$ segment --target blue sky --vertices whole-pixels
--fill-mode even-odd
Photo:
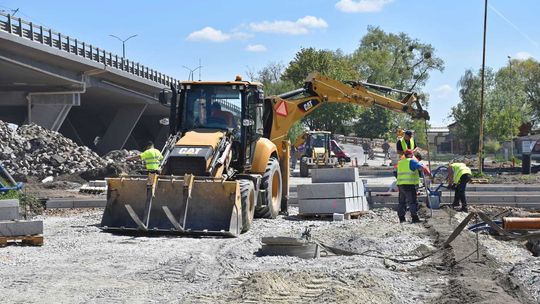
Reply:
[[[246,75],[246,70],[256,71],[271,62],[280,62],[287,64],[301,47],[314,47],[320,49],[341,49],[347,54],[356,49],[368,25],[378,26],[388,32],[403,32],[435,47],[437,55],[445,61],[445,72],[434,72],[424,90],[431,95],[430,106],[432,125],[441,126],[451,122],[447,118],[452,106],[458,103],[457,82],[467,68],[479,69],[482,60],[483,0],[279,0],[255,1],[233,0],[226,1],[210,0],[187,1],[97,0],[88,1],[30,0],[0,1],[0,10],[19,9],[18,16],[116,53],[122,54],[122,43],[108,35],[112,34],[125,38],[135,34],[139,35],[126,43],[126,57],[180,79],[188,79],[189,71],[184,66],[194,70],[202,60],[202,80],[220,80],[231,79],[238,74]],[[486,64],[496,69],[508,63],[508,57],[540,59],[540,18],[536,17],[540,9],[540,0],[489,0]]]

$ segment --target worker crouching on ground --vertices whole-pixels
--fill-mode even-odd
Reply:
[[[397,168],[397,185],[399,189],[398,215],[400,223],[406,222],[405,216],[408,204],[411,216],[412,223],[419,223],[420,221],[417,213],[418,209],[417,194],[417,190],[420,183],[420,178],[419,171],[420,171],[427,175],[431,176],[430,169],[413,158],[414,154],[412,149],[406,149],[404,153],[405,158],[399,161]]]
[[[467,167],[464,163],[453,163],[448,166],[448,187],[455,190],[453,205],[454,207],[458,207],[461,200],[461,209],[458,211],[464,212],[468,212],[466,197],[465,190],[466,192],[466,184],[471,181],[472,174],[471,169]]]
[[[150,173],[158,173],[160,162],[163,158],[163,157],[160,151],[154,148],[154,143],[150,141],[146,143],[144,152],[138,155],[127,158],[126,160],[133,160],[138,158],[142,159],[145,164],[146,170]]]

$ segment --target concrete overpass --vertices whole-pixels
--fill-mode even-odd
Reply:
[[[159,144],[165,141],[168,128],[159,124],[160,119],[168,116],[169,108],[159,103],[158,97],[161,90],[177,82],[174,78],[135,62],[63,34],[0,12],[0,120],[18,124],[35,123],[51,130],[58,131],[80,144],[88,145],[102,155],[111,150],[124,148],[131,149],[140,148],[144,141],[153,140]]]

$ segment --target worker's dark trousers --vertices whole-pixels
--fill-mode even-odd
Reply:
[[[409,205],[409,209],[412,217],[417,216],[418,205],[417,200],[417,185],[398,185],[399,191],[398,214],[399,219],[406,217],[405,216],[407,208],[407,204]]]
[[[460,200],[462,208],[467,208],[466,196],[465,191],[466,193],[466,187],[467,183],[471,180],[471,175],[469,174],[466,174],[462,175],[459,182],[456,186],[454,200],[453,205],[458,207]]]

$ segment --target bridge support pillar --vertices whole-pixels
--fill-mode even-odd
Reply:
[[[169,134],[169,126],[161,126],[159,130],[159,131],[155,137],[154,143],[156,147],[156,148],[161,149],[165,144],[168,138]]]
[[[71,122],[69,118],[66,118],[60,130],[60,133],[69,138],[79,145],[84,145],[84,143],[76,129]]]
[[[27,123],[34,123],[44,128],[55,131],[59,130],[67,116],[72,106],[80,106],[80,93],[65,94],[33,93],[28,94],[28,106]]]
[[[109,151],[122,149],[127,141],[140,118],[146,108],[146,104],[135,104],[127,106],[120,107],[117,111],[100,142],[97,145],[96,149],[98,154],[103,155]]]

